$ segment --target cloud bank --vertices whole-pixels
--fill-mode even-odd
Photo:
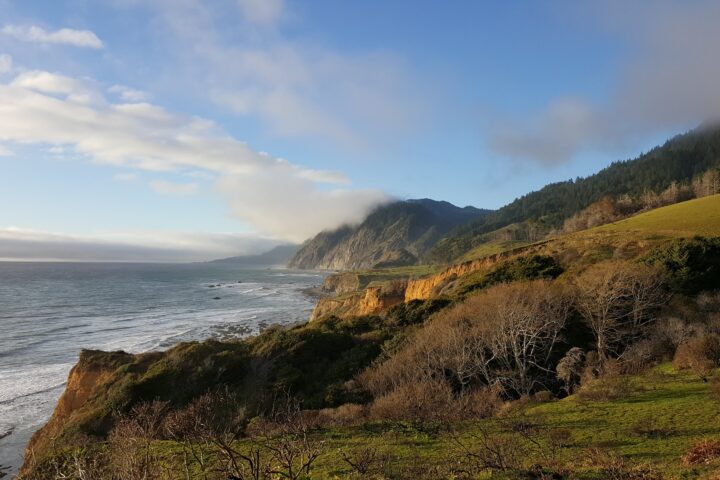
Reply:
[[[0,229],[0,260],[31,261],[80,261],[159,262],[202,261],[238,255],[247,255],[261,253],[280,243],[276,240],[255,235],[229,234],[166,233],[162,232],[138,232],[134,234],[113,234],[101,236],[76,236],[12,228]]]
[[[66,45],[83,48],[100,49],[104,47],[103,42],[98,38],[96,34],[88,30],[77,30],[68,28],[64,28],[54,31],[48,31],[38,26],[29,26],[5,25],[0,32],[21,41],[34,43],[47,44],[57,44]]]
[[[720,39],[720,3],[714,1],[680,2],[661,0],[648,7],[647,2],[606,2],[599,8],[587,12],[606,34],[627,41],[627,57],[608,100],[601,105],[579,95],[552,99],[545,108],[526,117],[496,120],[488,139],[489,146],[500,155],[550,165],[566,162],[579,152],[585,150],[610,151],[648,133],[692,127],[703,121],[717,120],[720,115],[720,64],[716,60]]]

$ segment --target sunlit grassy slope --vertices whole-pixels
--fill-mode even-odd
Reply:
[[[622,456],[629,464],[641,466],[663,476],[645,478],[710,479],[720,466],[720,462],[690,467],[683,465],[682,458],[689,448],[700,439],[720,439],[720,400],[712,394],[710,384],[691,374],[675,372],[669,365],[662,365],[650,373],[627,378],[622,397],[616,400],[592,400],[574,395],[561,400],[517,406],[501,417],[507,420],[522,418],[533,423],[568,432],[566,442],[558,454],[558,464],[571,470],[576,479],[608,479],[589,460],[591,450],[598,449]],[[376,478],[397,478],[398,472],[417,467],[427,474],[436,466],[446,464],[459,454],[453,435],[442,429],[432,433],[417,430],[408,425],[390,422],[368,424],[361,427],[332,428],[315,433],[315,437],[324,442],[324,453],[315,464],[311,479]],[[351,476],[352,470],[343,459],[343,455],[370,448],[386,460],[383,477]],[[497,420],[491,419],[455,424],[455,434],[468,439],[482,430],[495,436]],[[166,455],[171,455],[178,447],[171,442],[163,442]],[[518,478],[500,475],[494,476],[488,474],[472,478]],[[526,467],[530,467],[536,459],[528,455]],[[645,435],[648,425],[654,433]]]
[[[628,397],[612,401],[581,400],[576,396],[523,409],[516,413],[547,425],[568,430],[571,436],[568,448],[561,453],[562,461],[575,468],[580,478],[597,478],[592,465],[583,465],[582,460],[590,448],[608,449],[634,463],[644,464],[664,474],[666,478],[701,478],[719,465],[696,468],[682,466],[681,458],[692,444],[701,438],[720,438],[720,401],[711,395],[709,385],[693,375],[674,372],[669,366],[662,366],[652,374],[628,378]],[[445,461],[455,453],[453,443],[447,434],[426,435],[396,427],[379,428],[346,429],[327,432],[324,436],[330,448],[328,454],[318,462],[317,478],[341,478],[349,473],[339,453],[357,447],[373,447],[393,458],[393,463],[399,466],[426,463],[430,465]],[[648,421],[662,434],[646,436],[638,433],[639,426]],[[492,421],[480,421],[467,423],[462,429],[469,434]]]
[[[490,241],[492,242],[485,243],[471,250],[460,258],[459,261],[467,261],[481,258],[528,245],[528,242],[518,241]]]
[[[592,229],[588,232],[639,232],[652,233],[670,237],[684,237],[696,235],[713,236],[720,235],[720,195],[711,196],[695,199],[646,212],[624,220]]]

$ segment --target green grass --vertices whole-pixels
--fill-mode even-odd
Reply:
[[[492,242],[485,243],[471,250],[461,257],[458,262],[468,261],[478,259],[510,250],[528,245],[528,242],[520,241],[490,241]]]
[[[590,448],[600,448],[615,455],[620,455],[631,465],[639,465],[662,474],[664,479],[703,479],[720,466],[718,461],[703,466],[685,467],[680,459],[696,441],[706,438],[720,439],[720,400],[711,394],[709,384],[690,374],[676,372],[668,365],[664,365],[645,375],[621,378],[627,382],[628,388],[619,399],[610,401],[581,399],[578,395],[555,401],[521,404],[509,410],[502,418],[522,418],[541,425],[567,430],[571,433],[568,445],[561,450],[557,458],[562,465],[571,468],[577,479],[605,479],[597,467],[587,463]],[[458,451],[449,433],[442,431],[434,434],[424,433],[407,425],[396,423],[372,423],[357,427],[331,428],[314,435],[324,443],[324,453],[314,465],[311,479],[364,478],[359,476],[351,477],[351,470],[341,455],[369,447],[388,459],[389,469],[384,478],[398,478],[393,473],[409,467],[421,467],[426,478],[434,478],[430,473],[433,466],[447,465]],[[454,425],[461,437],[467,439],[481,430],[497,432],[497,418]],[[664,431],[661,437],[648,437],[638,434],[635,425],[645,419],[652,419],[655,427]],[[162,442],[157,446],[169,454],[177,448],[170,442]],[[525,459],[529,467],[538,460],[528,455]],[[487,475],[478,478],[513,478]]]
[[[432,265],[416,265],[414,266],[408,266],[358,271],[357,273],[362,276],[373,277],[375,280],[383,278],[391,279],[426,275],[438,271],[439,267]]]
[[[656,234],[669,237],[686,237],[695,235],[712,236],[720,236],[720,194],[679,203],[649,211],[621,221],[591,229],[586,232],[638,232]]]
[[[692,444],[701,438],[720,438],[720,401],[710,394],[709,385],[693,375],[675,372],[666,365],[650,374],[628,378],[632,390],[626,397],[611,401],[582,400],[577,396],[523,408],[518,413],[536,419],[544,424],[569,430],[572,435],[571,445],[560,455],[560,459],[579,468],[581,478],[597,478],[593,467],[581,465],[589,448],[600,447],[622,456],[631,463],[646,465],[663,473],[665,478],[699,478],[720,465],[697,467],[684,467],[680,459]],[[341,478],[349,472],[340,456],[340,452],[363,447],[373,447],[393,457],[399,465],[446,462],[454,449],[448,435],[429,436],[410,429],[382,429],[354,428],[328,431],[324,436],[329,453],[319,460],[314,478],[322,479]],[[652,418],[656,428],[667,430],[666,438],[647,438],[634,432],[633,428],[640,420]],[[460,427],[469,434],[492,421],[478,421]]]
[[[361,290],[370,285],[376,285],[395,280],[422,277],[436,273],[441,269],[437,266],[433,265],[417,265],[415,266],[394,267],[390,268],[368,270],[353,272],[358,275]]]
[[[572,434],[570,446],[561,453],[561,459],[580,468],[581,478],[594,478],[596,472],[590,467],[581,465],[590,447],[600,447],[622,456],[631,463],[643,464],[662,472],[666,478],[700,478],[719,466],[684,467],[681,458],[692,444],[701,438],[720,438],[720,402],[711,396],[709,385],[694,375],[674,372],[666,366],[647,375],[629,378],[633,392],[625,398],[612,401],[583,401],[575,396],[526,408],[522,413],[532,417],[537,416],[544,424],[569,430]],[[393,457],[399,466],[416,463],[433,463],[447,461],[453,450],[452,443],[447,435],[428,436],[409,429],[385,429],[372,433],[371,429],[355,428],[327,432],[324,436],[329,453],[319,459],[314,478],[342,478],[349,473],[339,452],[365,447],[372,447]],[[647,418],[653,419],[655,426],[667,430],[667,438],[646,438],[634,432],[633,427],[640,421]],[[470,434],[488,421],[466,423],[461,429]]]

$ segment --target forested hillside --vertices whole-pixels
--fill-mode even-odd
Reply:
[[[718,128],[702,127],[685,134],[679,135],[669,140],[664,144],[634,159],[616,162],[592,176],[550,184],[538,191],[529,193],[492,213],[477,220],[461,226],[437,243],[427,256],[427,261],[439,263],[449,262],[483,243],[485,234],[512,224],[524,222],[531,228],[544,232],[562,228],[565,220],[604,197],[617,197],[624,195],[639,197],[648,192],[662,192],[675,182],[688,182],[710,169],[720,167],[720,132]]]

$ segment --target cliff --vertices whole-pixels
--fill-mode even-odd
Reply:
[[[385,311],[395,305],[403,303],[407,286],[407,281],[398,280],[368,286],[364,291],[345,294],[335,297],[326,297],[319,300],[310,317],[310,322],[332,315],[342,317],[359,316],[377,314]]]
[[[434,275],[417,279],[409,280],[405,292],[404,301],[409,302],[413,300],[426,300],[443,293],[443,289],[449,285],[452,281],[469,274],[484,270],[488,270],[493,266],[527,252],[529,248],[521,247],[475,260],[453,265]]]
[[[360,225],[342,227],[336,230],[321,232],[302,247],[288,264],[289,268],[311,269],[354,270],[411,265],[421,263],[425,254],[445,235],[455,227],[480,218],[489,212],[471,207],[461,208],[445,202],[424,199],[396,202],[382,206],[371,213]]]
[[[408,303],[414,300],[427,300],[445,294],[454,295],[455,280],[477,272],[488,271],[499,264],[525,254],[543,244],[539,243],[532,246],[517,248],[475,260],[453,265],[437,273],[417,278],[396,279],[367,283],[367,275],[350,272],[339,273],[327,276],[322,289],[330,295],[320,298],[310,317],[310,322],[330,316],[345,317],[379,314],[400,303]],[[382,274],[376,276],[382,278]]]
[[[73,422],[73,417],[86,403],[91,397],[97,393],[119,367],[132,361],[135,356],[122,352],[107,352],[91,350],[82,350],[77,363],[70,372],[64,393],[62,394],[50,419],[44,426],[33,435],[26,449],[25,462],[21,474],[27,469],[29,464],[43,456],[53,443]]]

